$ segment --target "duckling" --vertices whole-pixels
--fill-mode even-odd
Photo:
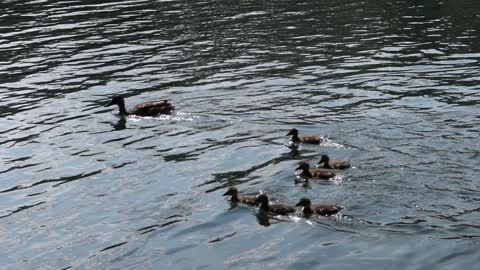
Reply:
[[[155,101],[142,103],[135,106],[127,110],[125,107],[125,102],[123,96],[114,95],[110,102],[104,106],[118,105],[120,115],[126,115],[149,116],[155,116],[161,114],[171,114],[174,109],[175,109],[173,105],[166,100]]]
[[[333,171],[326,169],[310,169],[310,164],[306,161],[301,161],[299,165],[295,170],[296,171],[298,170],[302,170],[300,174],[302,177],[309,178],[327,179],[331,178],[335,176],[335,174]]]
[[[320,166],[327,169],[346,169],[351,167],[351,163],[348,161],[330,161],[330,158],[326,155],[322,155],[318,165],[322,165]]]
[[[285,204],[277,203],[270,203],[269,200],[268,196],[265,194],[260,194],[256,196],[256,201],[260,206],[259,205],[260,210],[280,215],[287,215],[290,213],[294,213],[296,209],[292,207]]]
[[[227,192],[224,193],[223,196],[231,196],[231,201],[237,203],[239,202],[242,203],[250,205],[254,205],[255,206],[259,204],[256,201],[256,196],[254,195],[241,195],[238,193],[238,189],[235,187],[229,187],[227,191]]]
[[[286,136],[292,136],[291,139],[294,143],[304,143],[315,144],[319,144],[324,141],[323,140],[321,137],[317,136],[298,136],[299,133],[297,129],[294,128],[290,130]]]
[[[314,214],[322,215],[324,216],[328,216],[336,214],[342,210],[343,210],[343,207],[335,204],[324,203],[320,204],[316,204],[312,205],[311,200],[308,198],[304,197],[300,199],[300,201],[295,205],[297,206],[301,206],[303,207],[302,212],[307,215]]]

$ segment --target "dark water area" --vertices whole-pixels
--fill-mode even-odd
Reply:
[[[367,1],[123,1],[23,1],[13,0],[0,2],[0,241],[0,269],[437,269],[476,269],[480,246],[480,139],[480,68],[480,2],[475,0]],[[304,218],[300,212],[288,217],[266,216],[251,207],[230,204],[222,195],[233,184],[243,193],[255,194],[262,190],[275,200],[294,205],[304,195],[316,202],[336,202],[346,207],[341,216]],[[341,172],[331,181],[296,182],[295,167],[301,159],[316,163],[322,154],[352,162],[355,167]],[[102,106],[115,94],[125,95],[127,107],[145,101],[167,98],[178,108],[174,116],[119,118],[116,108]],[[303,134],[328,136],[328,143],[289,148],[286,133],[295,126]]]

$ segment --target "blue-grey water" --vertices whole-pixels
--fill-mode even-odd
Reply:
[[[0,9],[0,269],[472,269],[477,268],[480,245],[480,106],[480,1],[474,0],[377,1],[373,0],[232,1],[92,0],[53,1],[49,0],[3,0]],[[243,193],[267,192],[273,200],[293,204],[306,195],[316,202],[337,202],[346,208],[341,216],[305,218],[299,213],[287,218],[260,215],[255,208],[231,205],[222,195],[233,184]],[[314,165],[325,152],[335,159],[351,160],[355,166],[327,182],[298,182],[294,170],[300,160],[309,160]],[[167,98],[178,108],[175,115],[149,118],[119,117],[117,108],[102,106],[115,94],[125,95],[127,107],[145,101]],[[330,141],[319,146],[288,147],[287,131],[295,126],[302,134],[327,136]]]

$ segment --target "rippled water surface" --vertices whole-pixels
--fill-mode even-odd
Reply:
[[[272,1],[139,1],[117,0],[27,1],[11,0],[0,3],[0,240],[0,269],[259,269],[460,269],[471,269],[478,265],[480,228],[480,139],[480,66],[480,2],[475,0],[377,1],[372,0]],[[290,217],[264,216],[254,208],[232,205],[221,195],[233,184],[243,193],[267,192],[272,199],[293,204],[306,195],[316,202],[337,202],[346,208],[341,216],[304,218],[299,212]],[[298,182],[293,168],[303,159],[315,164],[323,153],[335,159],[351,160],[355,168],[340,172],[332,182]],[[148,118],[118,117],[116,108],[102,106],[115,94],[125,95],[127,107],[145,101],[167,98],[178,108],[174,115]],[[288,147],[287,131],[294,127],[303,134],[327,136],[329,141],[319,146]]]

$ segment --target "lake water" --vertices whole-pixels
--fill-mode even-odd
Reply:
[[[373,0],[269,1],[144,1],[110,0],[34,1],[6,0],[0,4],[0,236],[0,269],[419,269],[474,269],[478,263],[480,244],[480,106],[480,2],[476,0],[377,1]],[[273,200],[293,204],[306,195],[316,202],[337,202],[346,208],[341,216],[304,218],[299,212],[290,217],[264,216],[254,208],[232,205],[221,195],[233,184],[243,193],[267,192]],[[145,101],[167,98],[177,107],[176,115],[145,118],[119,118],[117,108],[102,106],[115,94],[125,95],[127,107]],[[340,172],[333,181],[296,182],[295,167],[301,159],[316,164],[322,154],[329,154],[333,160],[351,160],[355,168]],[[289,148],[286,133],[294,127],[304,134],[328,136],[328,143]]]

